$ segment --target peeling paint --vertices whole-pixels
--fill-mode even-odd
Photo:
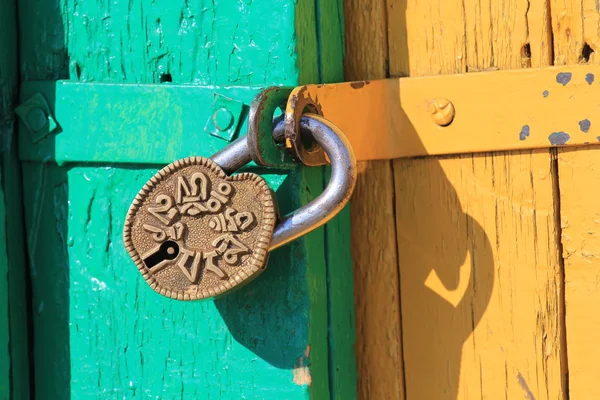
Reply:
[[[351,82],[350,84],[352,88],[356,89],[360,89],[364,87],[365,86],[365,82],[364,81],[361,81],[357,82]]]
[[[588,120],[590,119],[585,119],[581,121],[579,121],[580,130],[585,133],[587,133],[589,130],[591,126],[591,121]]]
[[[293,382],[298,385],[303,386],[310,386],[312,383],[312,379],[308,365],[304,365],[306,360],[307,364],[310,364],[310,352],[312,346],[308,345],[305,350],[304,355],[298,358],[298,364],[294,367],[292,371],[293,375]]]
[[[570,81],[572,77],[572,73],[568,72],[561,72],[557,74],[556,79],[557,83],[561,84],[564,86],[566,86]]]
[[[586,82],[590,85],[592,85],[594,81],[594,74],[590,73],[587,73],[585,77]]]
[[[521,130],[519,137],[521,141],[522,141],[526,140],[527,136],[528,138],[530,134],[530,126],[528,125],[524,125]]]
[[[570,139],[570,135],[568,133],[564,132],[560,131],[562,132],[554,132],[547,137],[552,145],[563,145],[567,143]]]
[[[543,95],[544,98],[548,97],[549,93],[549,92],[548,90],[544,90]]]

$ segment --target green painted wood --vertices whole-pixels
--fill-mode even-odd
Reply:
[[[28,317],[26,291],[26,266],[23,242],[20,165],[17,158],[14,122],[14,110],[18,81],[18,61],[16,11],[16,5],[12,0],[0,1],[0,399],[29,399],[28,335],[27,328]]]
[[[208,134],[204,128],[214,112],[213,102],[216,95],[221,95],[244,104],[242,111],[236,118],[240,132],[246,133],[248,108],[254,97],[263,90],[265,86],[227,87],[211,86],[85,83],[66,81],[34,81],[23,83],[20,98],[24,102],[37,94],[43,95],[59,125],[58,133],[49,134],[43,139],[36,141],[39,135],[30,133],[23,124],[20,130],[20,158],[27,161],[46,161],[53,160],[60,164],[70,162],[166,164],[176,159],[193,155],[210,156],[227,143],[224,139]],[[73,143],[85,143],[85,146],[73,146]]]
[[[326,260],[327,270],[329,313],[329,328],[331,333],[329,337],[330,383],[331,397],[340,400],[357,398],[357,376],[354,346],[356,338],[354,319],[354,300],[352,262],[350,247],[350,208],[348,204],[340,214],[325,226],[327,256]],[[317,32],[319,47],[319,74],[321,82],[339,82],[344,80],[343,63],[344,40],[343,1],[317,1]],[[330,174],[330,167],[325,167],[325,185]]]
[[[92,128],[100,135],[103,128],[76,112],[87,132],[61,144],[57,135],[39,154],[32,148],[21,149],[23,154],[35,154],[23,165],[28,249],[31,262],[35,389],[37,399],[89,398],[312,399],[341,398],[331,384],[346,369],[337,359],[348,361],[347,368],[355,368],[343,340],[336,340],[341,328],[331,326],[332,295],[327,281],[336,252],[326,248],[326,228],[321,228],[272,254],[267,271],[252,284],[231,295],[215,301],[185,303],[163,298],[147,287],[124,251],[121,239],[122,222],[131,198],[160,165],[118,164],[109,156],[94,159],[98,141],[84,139]],[[278,0],[268,2],[223,0],[204,1],[138,0],[107,2],[96,0],[19,0],[22,79],[26,81],[65,79],[84,82],[220,85],[292,85],[319,80],[323,60],[319,56],[319,25],[340,23],[316,12],[325,2]],[[302,168],[287,175],[271,174],[266,178],[275,188],[283,212],[290,211],[321,193],[324,179],[323,168]],[[181,146],[164,154],[192,151],[199,142],[212,150],[213,138],[196,130],[180,137]],[[71,146],[90,156],[60,167],[51,160],[70,161]],[[155,160],[158,154],[151,147],[139,152],[139,160]],[[133,144],[119,148],[128,157],[137,151]],[[189,124],[203,125],[207,118],[203,115]],[[184,132],[163,124],[162,131]],[[81,92],[78,102],[89,101],[89,96]],[[146,146],[153,136],[135,145]],[[60,104],[57,94],[49,102]]]

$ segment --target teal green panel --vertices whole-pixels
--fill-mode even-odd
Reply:
[[[41,89],[49,103],[57,105],[56,116],[62,131],[35,144],[22,133],[21,155],[27,161],[24,172],[27,226],[33,299],[35,395],[41,399],[85,398],[330,399],[330,378],[340,350],[331,351],[339,328],[331,329],[329,312],[332,292],[328,286],[328,260],[332,259],[322,228],[272,254],[267,271],[252,284],[220,300],[188,304],[160,297],[146,285],[125,253],[121,239],[122,221],[129,203],[142,184],[157,168],[177,157],[193,154],[208,155],[227,143],[203,131],[214,92],[187,92],[177,97],[178,84],[221,85],[216,89],[248,104],[257,87],[319,81],[320,61],[315,2],[284,0],[265,2],[240,0],[137,0],[110,2],[95,0],[19,0],[24,94],[33,94],[38,81],[69,78],[83,85],[62,83]],[[323,190],[323,168],[303,168],[286,177],[272,173],[267,179],[276,189],[283,213],[309,201]],[[86,83],[165,83],[134,98],[108,96],[108,86],[88,91]],[[239,85],[257,85],[242,94]],[[199,113],[182,115],[195,104]],[[318,24],[326,24],[327,14],[322,14]],[[116,117],[104,118],[115,110]]]

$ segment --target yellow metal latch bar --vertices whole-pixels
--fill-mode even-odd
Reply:
[[[555,146],[574,146],[600,143],[600,65],[579,65],[520,70],[498,71],[416,78],[406,78],[319,85],[306,85],[294,89],[288,102],[288,113],[295,103],[292,99],[304,98],[319,105],[324,116],[338,126],[349,139],[358,160],[370,160],[435,155],[543,148]]]

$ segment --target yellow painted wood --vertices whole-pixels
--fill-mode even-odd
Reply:
[[[393,202],[393,177],[390,161],[358,162],[358,179],[351,202],[352,252],[354,271],[357,370],[358,374],[358,397],[363,400],[376,399],[404,400],[401,342],[399,290]],[[387,33],[385,25],[385,0],[346,0],[344,4],[345,16],[345,80],[384,79],[387,73]]]
[[[600,315],[597,311],[597,306],[600,302],[600,295],[598,270],[600,266],[600,204],[594,194],[595,188],[600,187],[600,149],[583,148],[577,150],[560,152],[559,160],[560,194],[563,254],[565,266],[566,329],[568,356],[569,382],[570,400],[600,398],[600,388],[597,384],[597,364],[600,357],[600,350],[598,346],[598,333],[600,329]]]
[[[558,168],[560,195],[560,204],[565,282],[566,335],[568,356],[569,386],[569,394],[571,400],[600,398],[600,388],[597,384],[597,363],[600,356],[600,349],[598,345],[598,332],[600,328],[600,314],[596,312],[600,299],[599,279],[598,270],[599,266],[600,238],[598,228],[600,209],[595,194],[600,182],[599,150],[592,148],[580,148],[574,151],[558,151]],[[598,7],[595,0],[584,0],[580,2],[564,0],[552,0],[552,16],[554,39],[555,64],[573,64],[581,62],[600,63],[598,56],[589,50],[599,50],[600,41],[598,37],[599,18]],[[589,118],[594,125],[595,119]],[[586,51],[587,44],[590,48]]]
[[[600,144],[600,124],[582,125],[591,120],[600,106],[600,66],[596,65],[569,66],[421,77],[321,85],[309,85],[295,89],[292,96],[299,92],[307,94],[320,104],[326,116],[342,130],[351,142],[358,160],[390,159],[417,156],[512,150],[584,145],[589,143]],[[432,117],[431,108],[439,98],[450,100],[456,111],[454,119],[449,126],[439,126]],[[514,63],[528,65],[533,59],[514,55],[515,59],[505,59],[509,67]],[[478,65],[489,65],[483,60]]]
[[[550,152],[546,150],[397,160],[394,165],[403,342],[407,399],[565,399],[565,353],[562,343],[561,271],[557,237],[558,232],[555,193],[555,172]],[[548,11],[541,3],[531,6],[525,1],[396,0],[388,2],[388,16],[391,75],[421,76],[545,65],[550,60]],[[490,123],[465,128],[472,137],[489,135],[497,127]],[[474,95],[470,102],[477,103],[482,99]]]

